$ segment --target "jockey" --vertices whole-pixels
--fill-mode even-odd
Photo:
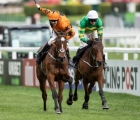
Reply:
[[[49,20],[51,28],[56,30],[59,32],[66,32],[69,28],[70,30],[71,31],[67,34],[66,39],[68,42],[73,36],[74,38],[75,32],[74,30],[73,30],[69,20],[65,15],[56,10],[52,10],[52,11],[48,9],[40,7],[40,5],[38,4],[36,4],[36,7],[45,14],[46,14]],[[49,49],[52,43],[54,42],[56,41],[54,41],[57,36],[55,32],[53,31],[52,30],[52,35],[50,39],[37,54],[36,62],[39,64],[41,63],[42,59],[42,53]],[[71,60],[69,52],[69,51],[68,47],[66,53],[68,58],[69,64],[69,65],[73,66]]]
[[[81,52],[83,54],[86,48],[88,48],[88,42],[91,42],[87,40],[89,39],[88,38],[91,34],[95,39],[100,40],[102,41],[103,29],[102,20],[98,17],[98,13],[94,10],[90,10],[87,15],[88,16],[84,16],[81,20],[80,22],[78,31],[80,40],[81,42],[80,47],[77,52],[75,57],[73,58],[73,62],[76,66],[80,58],[81,54],[78,52]],[[105,61],[105,55],[103,55],[104,65],[104,69],[106,69],[108,67]]]

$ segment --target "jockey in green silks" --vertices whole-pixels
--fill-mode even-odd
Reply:
[[[76,55],[73,59],[73,62],[76,66],[80,58],[84,52],[88,47],[88,40],[90,36],[92,36],[97,40],[101,40],[102,42],[103,29],[102,20],[98,17],[98,13],[94,10],[90,10],[87,15],[88,16],[84,16],[80,21],[79,27],[78,31],[81,44],[80,42],[80,48],[78,50]],[[104,69],[106,69],[108,67],[105,61],[105,55],[103,54],[104,65]]]

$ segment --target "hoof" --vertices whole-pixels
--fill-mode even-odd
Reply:
[[[82,107],[82,109],[88,109],[88,107]]]
[[[105,104],[101,107],[104,109],[109,109],[109,106],[106,104]]]
[[[73,103],[73,101],[70,101],[68,98],[66,102],[68,106],[69,105],[72,105]]]
[[[60,110],[58,109],[56,109],[55,112],[57,114],[61,114]]]
[[[73,101],[77,101],[78,99],[78,97],[77,96],[73,96]]]
[[[109,109],[109,107],[107,106],[103,106],[103,109]]]
[[[88,103],[84,103],[82,107],[82,109],[88,109]]]

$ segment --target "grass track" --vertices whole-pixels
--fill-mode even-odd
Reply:
[[[81,109],[83,102],[84,91],[79,89],[78,94],[79,92],[79,98],[77,102],[74,102],[72,106],[67,106],[66,101],[68,94],[68,90],[64,90],[63,95],[64,96],[63,101],[63,113],[60,115],[55,114],[54,109],[53,111],[54,105],[54,103],[51,96],[51,91],[47,90],[48,97],[47,106],[47,111],[43,112],[43,102],[41,96],[41,92],[39,88],[30,87],[16,86],[10,86],[0,85],[0,120],[140,120],[140,97],[130,95],[126,94],[117,94],[105,92],[105,96],[108,104],[110,108],[109,110],[102,110],[100,96],[99,98],[98,92],[93,92],[90,97],[89,105],[89,109],[87,110],[83,110]]]

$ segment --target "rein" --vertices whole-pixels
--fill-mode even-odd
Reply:
[[[94,56],[91,51],[90,49],[90,54],[94,61],[95,61],[96,65],[96,66],[91,65],[90,63],[84,60],[81,60],[89,66],[89,67],[96,68],[100,67],[103,63],[103,61],[97,61],[95,56]]]

